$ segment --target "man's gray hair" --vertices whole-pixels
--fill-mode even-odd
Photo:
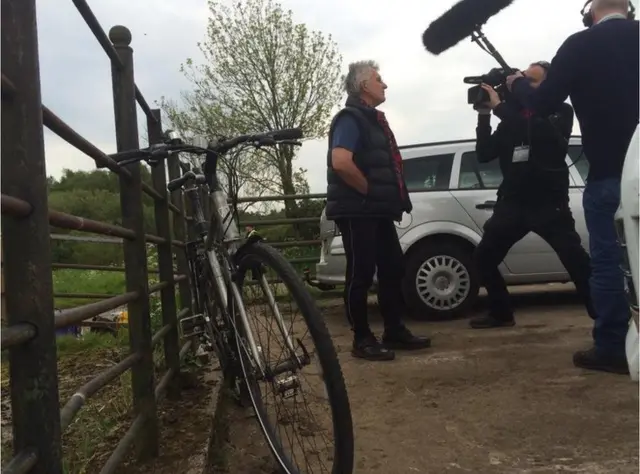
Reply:
[[[361,85],[363,81],[367,79],[372,70],[376,71],[380,70],[378,64],[372,60],[364,60],[350,63],[348,67],[348,72],[344,81],[344,88],[348,95],[358,95],[361,91]]]
[[[629,8],[629,0],[593,0],[591,8],[595,11],[598,10],[614,10],[619,11],[623,13],[627,13]]]

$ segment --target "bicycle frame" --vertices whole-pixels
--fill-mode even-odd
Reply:
[[[208,222],[204,215],[202,203],[200,197],[198,182],[202,182],[201,178],[187,183],[184,190],[185,194],[191,205],[194,217],[194,225],[199,238],[203,243],[202,248],[206,255],[213,278],[213,284],[217,299],[216,303],[223,316],[228,319],[235,331],[237,331],[231,310],[228,288],[230,289],[251,353],[262,375],[265,375],[266,370],[264,361],[249,325],[249,319],[245,309],[241,292],[232,275],[234,265],[232,258],[240,249],[242,245],[251,245],[251,242],[243,244],[233,212],[227,201],[226,193],[217,187],[217,180],[212,180],[214,189],[207,189],[208,193],[214,204]],[[295,358],[299,361],[294,347],[265,276],[261,272],[259,283],[275,316],[278,327],[285,339],[287,347]],[[219,253],[216,248],[217,244],[227,247],[229,260],[226,265],[221,265],[219,259]]]

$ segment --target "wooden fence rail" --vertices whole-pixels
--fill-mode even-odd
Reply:
[[[100,472],[106,474],[116,472],[130,447],[135,444],[138,459],[144,461],[158,454],[158,426],[156,405],[162,396],[179,397],[179,386],[175,383],[181,360],[190,348],[190,340],[179,347],[178,320],[189,315],[191,302],[185,246],[190,218],[186,213],[181,191],[168,194],[166,171],[161,165],[152,170],[152,185],[142,182],[139,164],[121,167],[107,154],[97,148],[41,103],[40,79],[35,0],[2,0],[2,144],[1,183],[4,308],[6,324],[1,333],[2,350],[8,350],[12,416],[14,457],[2,469],[3,473],[62,474],[61,436],[88,399],[128,370],[132,373],[134,421]],[[122,221],[120,226],[62,213],[48,208],[43,125],[119,177]],[[76,324],[124,304],[128,305],[129,355],[79,388],[60,410],[57,366],[56,329]],[[139,148],[136,103],[146,116],[150,143],[161,141],[162,130],[159,110],[152,110],[135,84],[130,32],[123,26],[113,27],[107,37],[85,0],[72,0],[111,61],[117,151]],[[86,264],[51,264],[50,226],[104,235],[123,243],[125,267],[105,267]],[[53,268],[124,271],[127,291],[121,295],[78,295],[99,301],[54,313]],[[142,193],[153,198],[156,234],[145,233],[142,216]],[[149,295],[160,292],[162,326],[154,335],[151,330]],[[166,372],[157,383],[154,379],[153,348],[162,342]],[[147,269],[147,244],[157,245],[158,269]],[[167,163],[169,178],[179,177],[177,157]],[[159,273],[159,283],[148,285],[148,273]],[[179,286],[181,309],[176,306],[175,285]],[[178,270],[173,267],[174,253]]]

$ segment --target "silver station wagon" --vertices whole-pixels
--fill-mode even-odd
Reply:
[[[401,147],[406,181],[413,203],[412,215],[405,214],[396,227],[406,259],[406,272],[403,285],[408,304],[415,316],[426,318],[450,317],[469,309],[479,294],[479,282],[472,263],[472,254],[481,239],[484,224],[491,215],[502,176],[497,159],[489,163],[479,163],[476,156],[474,139],[405,146]],[[570,281],[568,273],[550,246],[535,234],[531,233],[514,245],[499,268],[508,285],[560,282]],[[344,284],[346,261],[341,237],[334,222],[326,220],[324,210],[321,217],[321,236],[322,244],[320,260],[316,267],[316,279],[324,288]],[[582,156],[570,170],[570,206],[584,247],[588,249],[588,237],[582,207],[582,194],[589,164]],[[567,161],[568,166],[582,155],[581,137],[571,137]]]

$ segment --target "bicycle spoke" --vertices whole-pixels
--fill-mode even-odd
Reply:
[[[249,261],[239,269],[244,279],[242,290],[245,311],[250,324],[248,328],[260,349],[265,374],[262,378],[255,373],[245,375],[258,417],[277,456],[287,457],[282,462],[285,472],[318,474],[335,472],[336,435],[334,431],[334,414],[315,340],[303,309],[310,311],[292,296],[291,291],[281,279],[277,268],[270,268],[260,261],[261,274],[256,271],[256,261]],[[251,359],[251,353],[245,353],[240,360],[248,367],[257,365]],[[239,332],[239,348],[245,348],[244,333]]]

